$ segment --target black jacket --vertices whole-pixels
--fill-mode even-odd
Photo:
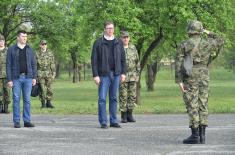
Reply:
[[[106,39],[105,40],[103,36],[102,37],[98,39],[94,42],[92,51],[91,62],[92,67],[93,77],[100,76],[105,76],[109,74],[110,73],[109,60],[109,55],[110,51],[108,51],[108,43]],[[116,39],[115,37],[114,44],[114,55],[115,73],[118,74],[125,74],[126,72],[126,64],[125,53],[122,41],[120,39]]]
[[[19,78],[20,74],[19,61],[19,49],[17,45],[17,43],[9,48],[8,49],[6,61],[6,65],[7,79],[9,81],[13,81],[11,80],[15,79]],[[35,57],[33,52],[32,48],[27,45],[26,46],[26,53],[27,69],[27,73],[26,77],[29,78],[36,79],[37,73],[37,69]]]

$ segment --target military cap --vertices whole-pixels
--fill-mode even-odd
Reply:
[[[5,40],[4,36],[0,34],[0,40]]]
[[[129,35],[128,31],[122,31],[121,33],[121,37],[129,37]]]
[[[47,41],[46,40],[42,40],[41,39],[40,44],[47,44]]]

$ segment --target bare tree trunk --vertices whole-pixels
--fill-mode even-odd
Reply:
[[[77,83],[79,81],[78,76],[78,68],[79,70],[78,66],[77,53],[77,47],[75,47],[71,49],[71,56],[72,62],[73,66],[72,64],[73,68],[73,78],[72,82],[75,83]]]
[[[136,101],[137,105],[141,105],[141,101],[140,103],[141,100],[140,93],[141,84],[140,83],[140,79],[137,83],[136,92]]]
[[[71,63],[70,60],[67,68],[68,68],[69,80],[71,77],[71,71],[72,73],[71,68]]]
[[[60,76],[60,62],[57,62],[56,67],[56,78],[59,78]]]
[[[147,91],[154,91],[154,85],[156,77],[158,70],[158,61],[155,62],[151,64],[148,64],[147,66],[146,77],[146,81]]]
[[[155,40],[153,40],[145,52],[140,62],[140,68],[141,66],[140,74],[140,78],[141,80],[141,75],[142,71],[144,68],[150,55],[151,55],[154,49],[159,45],[161,40],[162,40],[163,36],[162,28],[160,28],[158,36],[156,36]],[[140,79],[139,82],[137,84],[137,90],[136,103],[139,104],[140,104],[140,89],[141,87],[140,83]],[[136,47],[139,55],[140,55],[140,49],[142,49],[144,41],[144,39],[140,39],[139,41],[138,39],[138,43]]]
[[[78,65],[78,80],[81,81],[81,76],[82,78],[81,74],[82,65],[81,67],[81,65]]]

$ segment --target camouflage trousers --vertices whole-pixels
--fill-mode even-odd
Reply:
[[[9,104],[10,102],[10,89],[7,85],[7,80],[4,78],[0,78],[0,104]]]
[[[44,77],[46,78],[38,78],[39,85],[41,89],[41,91],[39,93],[39,98],[41,102],[44,102],[46,100],[50,100],[51,102],[53,95],[53,93],[51,85],[52,85],[53,79],[48,77]]]
[[[134,81],[130,81],[132,82],[124,82],[120,84],[119,93],[119,107],[120,111],[126,112],[129,109],[134,109],[136,102],[136,82]]]
[[[195,71],[197,73],[193,73],[193,76],[188,78],[184,80],[184,84],[186,91],[183,95],[183,100],[184,100],[188,115],[189,115],[189,127],[198,128],[199,125],[203,125],[207,126],[208,124],[208,107],[209,87],[209,72],[207,68],[201,69],[195,69]]]

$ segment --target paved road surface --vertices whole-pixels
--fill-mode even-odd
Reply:
[[[186,114],[178,115],[136,115],[137,122],[123,124],[121,129],[110,128],[106,129],[100,129],[98,125],[97,116],[95,115],[74,115],[70,116],[46,115],[33,115],[32,119],[36,126],[37,127],[31,129],[22,127],[19,129],[12,128],[12,114],[0,114],[0,155],[200,155],[235,155],[235,114],[226,114],[210,115],[209,120],[210,125],[207,129],[207,137],[205,145],[186,145],[182,144],[182,140],[190,135],[190,131],[187,125],[188,119]]]

